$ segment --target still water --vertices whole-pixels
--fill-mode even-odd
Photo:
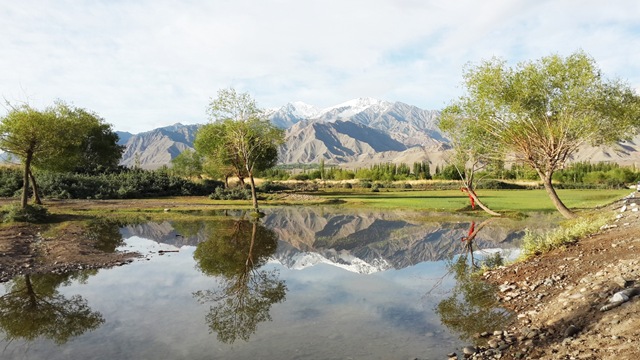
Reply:
[[[327,207],[267,209],[267,216],[257,222],[237,211],[222,212],[208,221],[144,223],[100,231],[121,250],[140,252],[144,257],[126,266],[61,275],[53,274],[22,276],[8,282],[0,292],[0,359],[406,359],[411,358],[438,359],[472,341],[471,334],[496,327],[510,315],[493,304],[490,288],[472,281],[461,269],[466,268],[465,246],[460,240],[472,227],[479,230],[474,242],[475,260],[499,251],[506,257],[514,257],[525,228],[541,228],[557,221],[552,215],[534,215],[524,220],[497,220],[488,222],[463,216],[406,212],[350,212]]]

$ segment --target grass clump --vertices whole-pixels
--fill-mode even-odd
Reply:
[[[40,205],[28,205],[24,208],[21,207],[20,204],[13,204],[5,206],[2,210],[1,209],[3,222],[7,223],[10,222],[19,222],[40,223],[45,222],[48,218],[49,214],[47,209]]]
[[[543,234],[536,234],[527,230],[523,240],[522,254],[521,258],[525,259],[574,243],[579,239],[596,232],[610,220],[610,216],[606,215],[592,216],[578,218],[566,223],[559,228]]]

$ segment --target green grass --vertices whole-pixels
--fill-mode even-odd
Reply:
[[[324,198],[345,200],[345,207],[389,209],[393,208],[398,209],[427,210],[436,211],[456,211],[470,207],[469,200],[465,194],[458,190],[410,191],[388,191],[382,190],[378,192],[354,192],[315,194]],[[498,212],[512,212],[555,211],[555,208],[547,194],[544,190],[478,190],[477,195],[487,206]],[[588,209],[608,204],[630,193],[631,190],[623,189],[621,190],[558,190],[559,196],[568,207],[574,210]]]
[[[567,222],[560,227],[544,234],[536,234],[528,231],[523,238],[523,242],[521,260],[545,253],[554,249],[563,247],[574,242],[588,235],[596,232],[613,217],[611,213],[597,213],[589,216],[578,218]]]

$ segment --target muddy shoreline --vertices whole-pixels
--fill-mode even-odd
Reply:
[[[42,273],[65,273],[71,271],[105,268],[124,265],[132,261],[140,255],[136,253],[114,252],[107,252],[97,249],[93,240],[85,233],[85,229],[77,224],[70,224],[52,236],[45,236],[41,235],[46,231],[47,225],[19,224],[0,227],[0,282],[5,282],[18,275]]]

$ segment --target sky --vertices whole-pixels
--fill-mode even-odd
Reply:
[[[1,2],[0,11],[0,95],[11,104],[27,103],[38,108],[44,108],[59,99],[76,106],[94,111],[117,130],[136,133],[177,123],[190,124],[207,122],[206,107],[220,89],[231,87],[250,94],[262,108],[278,108],[290,102],[301,101],[323,109],[361,96],[394,102],[398,101],[430,110],[439,110],[463,94],[462,75],[464,67],[498,56],[512,65],[554,54],[565,56],[581,50],[592,56],[606,77],[621,79],[640,92],[640,2],[633,0],[482,0],[175,0],[21,0]],[[5,104],[0,110],[0,117],[8,112]]]

